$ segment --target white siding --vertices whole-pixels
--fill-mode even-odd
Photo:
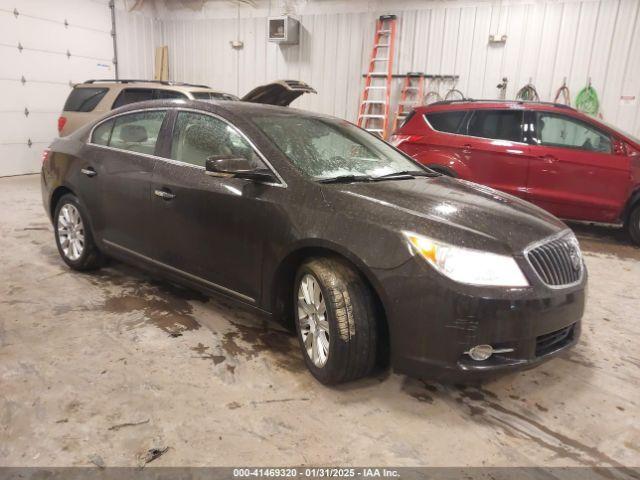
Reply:
[[[640,134],[640,29],[638,0],[539,0],[492,2],[455,0],[435,2],[347,1],[302,2],[295,13],[301,21],[300,45],[280,46],[266,42],[266,16],[282,13],[271,4],[258,1],[258,8],[229,6],[228,2],[210,1],[203,12],[175,11],[160,13],[165,42],[169,45],[171,79],[209,84],[215,88],[242,95],[258,84],[281,78],[296,78],[307,82],[318,90],[318,96],[305,96],[295,105],[354,120],[372,43],[375,17],[383,13],[397,13],[399,27],[394,70],[398,73],[421,71],[432,74],[459,74],[457,87],[472,98],[497,98],[496,86],[504,76],[509,78],[507,98],[513,98],[518,90],[531,79],[543,100],[552,100],[565,77],[573,99],[590,78],[599,95],[603,118],[635,134]],[[506,45],[492,45],[487,42],[491,33],[508,35]],[[429,85],[444,94],[452,85],[442,82]],[[234,51],[228,42],[237,39],[244,41],[244,49]],[[634,96],[634,100],[623,101],[620,96]],[[396,98],[401,80],[395,80]]]
[[[116,8],[116,29],[119,78],[140,79],[154,79],[155,48],[162,45],[162,25],[159,20],[150,15],[137,12],[129,12],[123,8]]]
[[[71,83],[83,81],[88,78],[113,77],[113,51],[111,34],[111,19],[107,1],[69,0],[60,3],[47,0],[0,0],[0,118],[0,176],[37,172],[40,168],[42,151],[57,134],[57,119],[69,92]],[[29,116],[24,115],[25,108],[29,110]],[[21,52],[18,48],[19,44],[24,47]],[[18,16],[14,15],[14,9],[18,10]]]

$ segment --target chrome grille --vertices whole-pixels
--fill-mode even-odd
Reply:
[[[579,245],[573,234],[569,233],[559,238],[551,240],[531,248],[526,254],[529,261],[541,280],[546,284],[550,286],[563,286],[575,283],[579,281],[582,275],[583,263]]]

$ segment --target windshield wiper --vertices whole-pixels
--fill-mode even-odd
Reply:
[[[442,175],[440,173],[421,170],[407,170],[405,171],[400,171],[374,177],[373,181],[377,180],[392,179],[400,178],[398,179],[407,178],[414,178],[418,176],[433,177]]]
[[[348,175],[342,175],[334,177],[319,179],[318,182],[321,183],[343,183],[364,182],[369,182],[375,180],[371,177],[366,175],[354,175],[350,174]]]

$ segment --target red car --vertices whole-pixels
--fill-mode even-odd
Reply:
[[[436,103],[416,108],[390,139],[391,143],[426,166],[442,173],[483,184],[525,199],[564,219],[626,226],[635,244],[640,244],[640,140],[564,105],[534,102],[466,100]]]

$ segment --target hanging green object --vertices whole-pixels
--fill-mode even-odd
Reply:
[[[598,96],[594,88],[590,84],[578,92],[576,99],[576,108],[580,111],[586,113],[590,115],[595,116],[599,113],[599,101]]]

